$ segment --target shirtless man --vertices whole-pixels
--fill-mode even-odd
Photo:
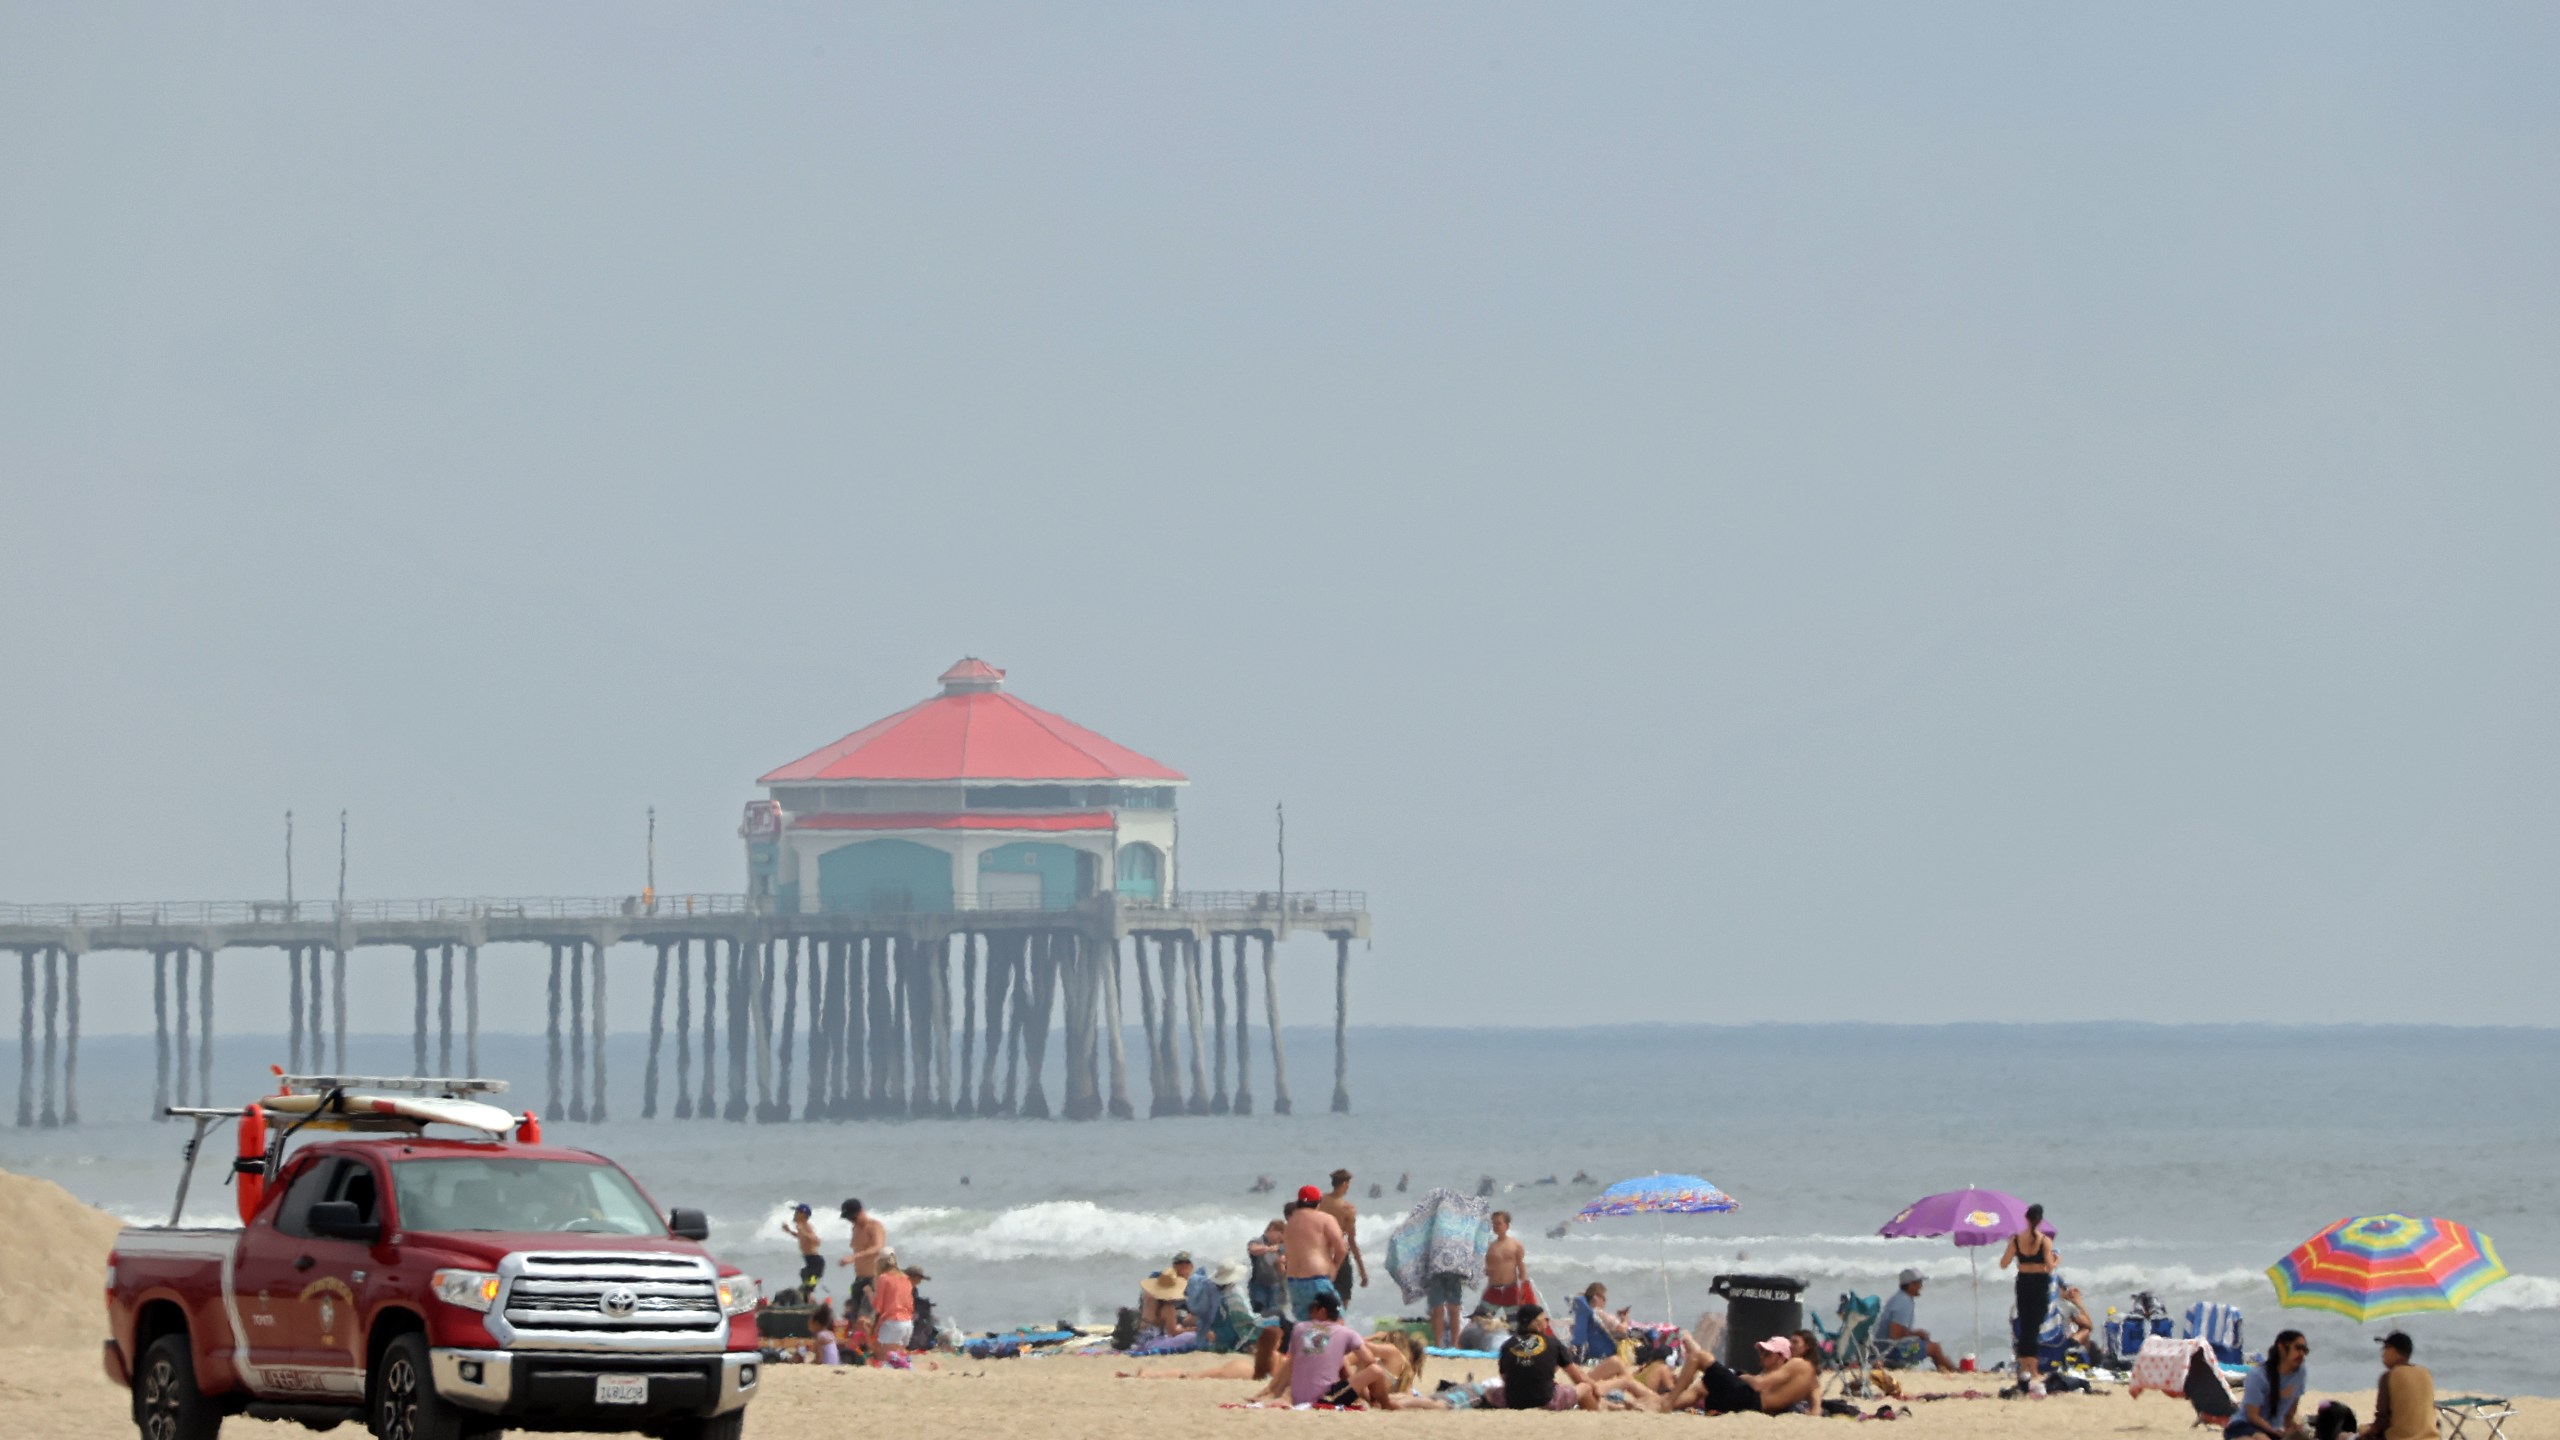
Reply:
[[[814,1288],[824,1277],[826,1265],[822,1253],[822,1240],[814,1226],[812,1207],[805,1202],[794,1205],[785,1229],[796,1240],[801,1258],[799,1280],[802,1290],[814,1293]]]
[[[1742,1375],[1715,1361],[1692,1342],[1686,1343],[1687,1359],[1677,1376],[1659,1390],[1638,1379],[1617,1377],[1614,1382],[1626,1391],[1632,1408],[1660,1411],[1704,1410],[1717,1413],[1756,1412],[1779,1415],[1811,1400],[1818,1388],[1818,1375],[1811,1360],[1794,1354],[1794,1346],[1788,1337],[1769,1337],[1755,1347],[1762,1368],[1758,1374]]]
[[[1356,1238],[1358,1212],[1349,1195],[1353,1175],[1348,1169],[1338,1168],[1329,1176],[1333,1189],[1319,1201],[1320,1208],[1333,1217],[1341,1227],[1350,1257],[1338,1267],[1335,1277],[1337,1297],[1347,1299],[1350,1294],[1356,1265],[1358,1286],[1368,1286],[1365,1263]]]
[[[1286,1217],[1283,1262],[1288,1316],[1296,1320],[1308,1316],[1308,1305],[1320,1292],[1341,1299],[1333,1277],[1348,1260],[1350,1246],[1339,1222],[1320,1205],[1321,1193],[1312,1185],[1301,1187],[1297,1203]]]
[[[1486,1288],[1481,1301],[1493,1307],[1507,1319],[1520,1306],[1536,1303],[1535,1292],[1526,1275],[1525,1250],[1521,1241],[1510,1233],[1511,1215],[1506,1211],[1496,1211],[1490,1216],[1494,1237],[1485,1255]]]
[[[882,1267],[884,1255],[888,1253],[885,1224],[865,1209],[860,1199],[846,1199],[840,1208],[840,1215],[850,1226],[852,1251],[839,1262],[854,1267],[856,1278],[846,1300],[848,1316],[857,1311],[867,1298],[867,1292]]]

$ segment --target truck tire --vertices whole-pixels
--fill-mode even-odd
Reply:
[[[500,1420],[465,1410],[446,1401],[434,1390],[427,1338],[421,1333],[413,1332],[397,1336],[384,1352],[371,1380],[368,1428],[380,1440],[477,1440],[498,1435]]]
[[[216,1440],[223,1419],[219,1408],[196,1388],[189,1336],[184,1331],[161,1336],[146,1349],[132,1386],[134,1419],[143,1440]]]
[[[660,1432],[665,1440],[742,1440],[747,1410],[741,1408],[719,1416],[690,1418],[675,1422]]]

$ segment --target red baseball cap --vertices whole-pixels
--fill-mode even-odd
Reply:
[[[1305,1205],[1312,1205],[1318,1203],[1322,1197],[1322,1193],[1317,1186],[1311,1184],[1302,1186],[1298,1193],[1298,1202]]]

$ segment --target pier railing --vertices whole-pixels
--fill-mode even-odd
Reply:
[[[643,917],[747,915],[754,912],[752,897],[742,893],[690,892],[649,896],[571,897],[455,897],[405,900],[313,901],[170,901],[0,905],[0,925],[105,928],[145,926],[300,924],[465,921],[492,919],[574,920]],[[1308,891],[1188,891],[1154,901],[1119,897],[1123,911],[1210,912],[1279,918],[1365,911],[1368,899],[1362,890]],[[1027,904],[1019,897],[980,895],[955,897],[944,909],[966,913],[1080,908],[1084,900],[1057,907]],[[897,906],[872,907],[885,914]]]
[[[405,900],[319,901],[174,901],[53,904],[0,904],[0,925],[108,927],[297,923],[318,924],[412,921],[466,921],[479,918],[596,919],[637,916],[746,914],[750,910],[744,894],[689,893],[641,897],[454,897]]]

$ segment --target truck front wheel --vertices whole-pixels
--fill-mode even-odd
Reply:
[[[399,1335],[386,1347],[374,1378],[369,1430],[381,1440],[476,1440],[497,1435],[501,1421],[467,1411],[448,1402],[434,1390],[427,1338],[420,1332]]]
[[[193,1373],[192,1354],[188,1335],[183,1331],[161,1336],[147,1348],[133,1386],[135,1419],[143,1440],[216,1440],[222,1419],[219,1409],[198,1390]]]

